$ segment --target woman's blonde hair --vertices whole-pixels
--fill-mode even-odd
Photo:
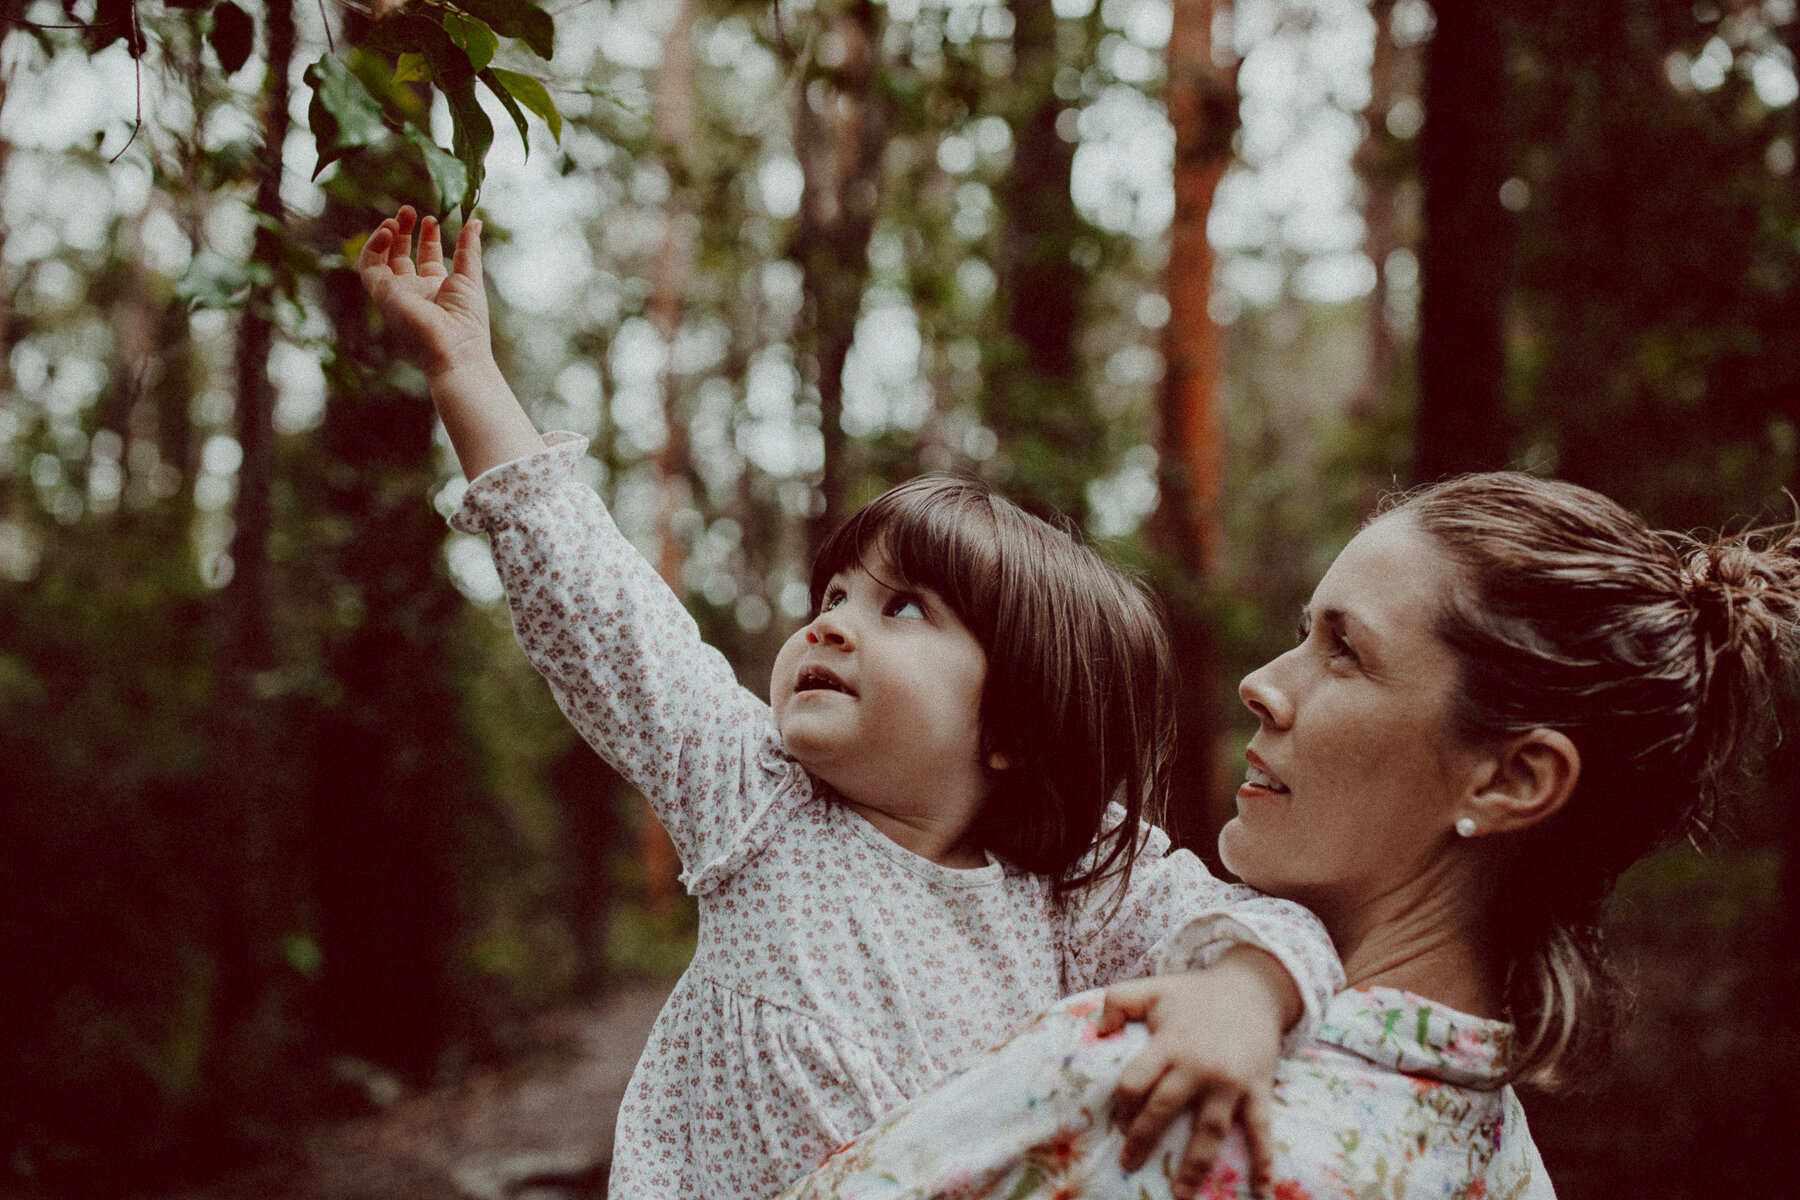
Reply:
[[[1580,1080],[1608,1053],[1620,994],[1599,932],[1602,909],[1622,871],[1655,847],[1706,828],[1722,793],[1770,727],[1775,697],[1794,661],[1800,614],[1800,537],[1792,527],[1713,540],[1655,530],[1608,498],[1576,485],[1509,472],[1465,476],[1391,498],[1376,519],[1409,518],[1458,566],[1461,586],[1445,600],[1437,630],[1459,659],[1461,685],[1450,715],[1452,734],[1474,744],[1544,727],[1566,733],[1582,755],[1576,792],[1554,817],[1495,846],[1499,861],[1488,925],[1496,954],[1495,977],[1518,1028],[1510,1075],[1550,1088]]]

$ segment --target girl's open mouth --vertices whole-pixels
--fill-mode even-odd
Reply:
[[[795,694],[821,690],[833,691],[848,695],[855,695],[833,672],[823,666],[809,665],[801,669],[797,678],[794,690]]]

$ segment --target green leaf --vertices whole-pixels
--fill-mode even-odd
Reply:
[[[318,163],[313,174],[314,180],[328,166],[349,151],[376,143],[386,135],[380,106],[356,76],[335,56],[328,54],[306,68],[304,80],[313,90],[309,111],[309,123],[318,149]]]
[[[563,120],[543,83],[531,76],[500,68],[491,68],[489,72],[506,90],[515,99],[546,122],[554,138],[559,145]]]
[[[514,121],[524,145],[526,158],[528,161],[530,150],[527,124],[523,112],[513,97],[491,70],[481,71],[477,77],[493,91]]]
[[[457,7],[486,23],[495,33],[524,41],[527,47],[544,59],[552,58],[554,48],[554,21],[550,14],[528,0],[457,0]]]
[[[208,42],[216,53],[224,73],[228,76],[234,74],[249,60],[254,44],[254,21],[244,10],[230,0],[226,0],[213,10],[211,28],[207,35]]]
[[[454,11],[446,11],[444,15],[444,29],[454,43],[465,52],[474,71],[478,73],[487,68],[499,46],[498,36],[483,22]]]
[[[475,74],[466,55],[441,29],[435,37],[427,37],[424,48],[436,85],[445,97],[451,114],[453,133],[453,152],[467,172],[467,189],[461,200],[462,214],[465,219],[472,210],[485,176],[485,157],[492,144],[494,134],[491,121],[480,104],[475,89]]]
[[[267,264],[234,260],[211,250],[202,250],[191,259],[187,269],[175,286],[175,297],[192,309],[232,309],[241,307],[253,285],[271,282],[274,275]]]
[[[428,81],[430,77],[428,61],[422,53],[410,52],[403,52],[398,55],[392,80],[394,84],[423,81]]]
[[[462,205],[469,192],[468,174],[462,162],[432,141],[430,137],[410,124],[405,130],[405,138],[421,152],[427,173],[431,179],[439,197],[439,211],[445,212]]]

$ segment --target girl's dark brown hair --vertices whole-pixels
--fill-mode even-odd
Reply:
[[[981,709],[981,753],[1004,755],[1009,767],[989,773],[990,791],[971,834],[979,844],[1022,869],[1048,877],[1059,901],[1115,878],[1122,893],[1139,846],[1138,821],[1158,819],[1166,798],[1173,741],[1172,656],[1162,623],[1143,589],[1100,556],[1075,533],[1027,513],[975,480],[924,476],[892,489],[854,514],[821,549],[813,568],[810,591],[816,608],[834,574],[885,561],[903,584],[936,592],[972,633],[988,659]],[[1108,803],[1120,802],[1127,818],[1116,824],[1106,820]]]
[[[1488,911],[1497,982],[1518,1026],[1511,1076],[1550,1086],[1582,1078],[1608,1051],[1619,997],[1598,932],[1602,908],[1621,872],[1658,845],[1705,828],[1725,787],[1770,726],[1774,694],[1794,661],[1800,609],[1800,547],[1795,530],[1754,532],[1714,542],[1652,529],[1618,504],[1584,487],[1515,473],[1462,476],[1388,501],[1380,518],[1414,520],[1457,567],[1461,580],[1439,615],[1438,631],[1459,658],[1461,686],[1450,715],[1452,734],[1473,745],[1545,727],[1566,733],[1582,756],[1576,790],[1559,813],[1536,827],[1494,842],[1496,873]]]

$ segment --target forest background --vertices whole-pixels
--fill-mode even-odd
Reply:
[[[806,607],[806,563],[822,532],[863,499],[920,470],[976,471],[1028,505],[1066,512],[1154,582],[1170,611],[1186,669],[1179,836],[1209,854],[1248,722],[1232,695],[1237,676],[1284,646],[1309,587],[1383,489],[1460,470],[1514,465],[1592,485],[1675,529],[1788,518],[1800,468],[1800,221],[1793,0],[1372,0],[785,0],[574,0],[296,4],[275,0],[0,0],[0,964],[0,1195],[154,1195],[276,1156],[317,1123],[363,1114],[515,1054],[531,1021],[635,977],[671,978],[692,948],[693,912],[643,805],[576,741],[514,645],[485,545],[444,527],[462,487],[413,368],[393,357],[349,268],[361,236],[400,203],[485,217],[502,364],[541,424],[590,436],[586,475],[753,689]],[[1800,927],[1800,748],[1789,744],[1747,781],[1712,845],[1670,848],[1626,878],[1609,925],[1638,978],[1639,1004],[1613,1075],[1587,1097],[1528,1096],[1531,1121],[1564,1197],[1749,1195],[1788,1175]]]

